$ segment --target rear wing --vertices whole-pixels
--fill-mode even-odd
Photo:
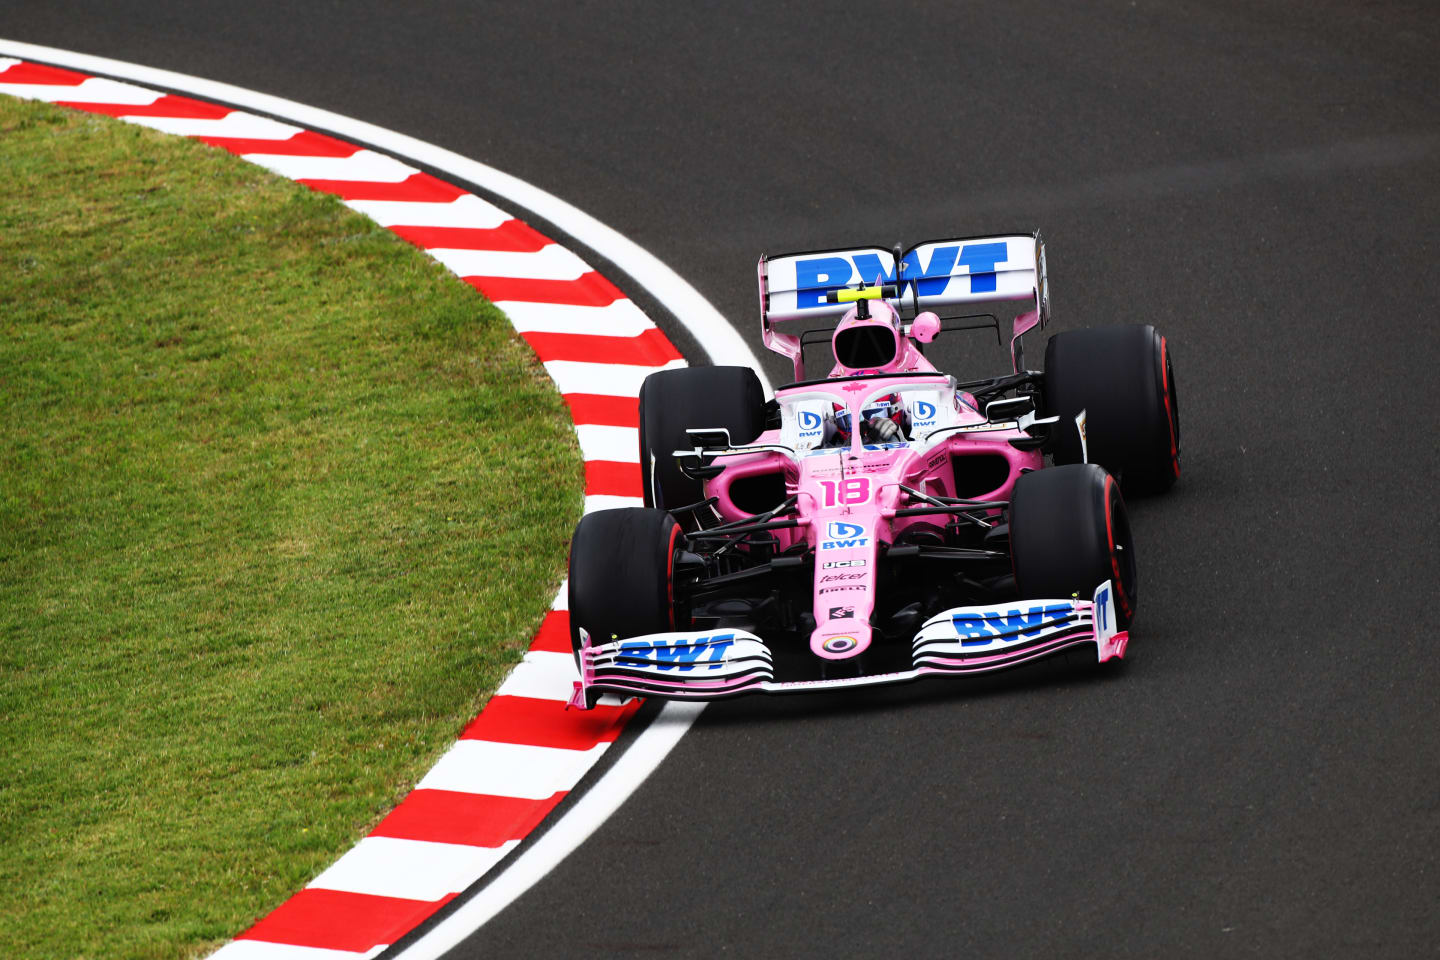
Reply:
[[[757,266],[763,341],[768,348],[795,361],[797,379],[802,379],[800,336],[795,332],[780,332],[774,325],[812,323],[837,321],[852,304],[827,302],[827,295],[836,290],[879,284],[894,284],[895,296],[885,298],[905,318],[926,311],[955,316],[956,308],[979,303],[1033,299],[1034,310],[1017,318],[1011,344],[1017,370],[1019,366],[1018,339],[1027,329],[1048,323],[1049,300],[1043,239],[1037,233],[925,241],[902,253],[877,247],[866,247],[785,254],[771,258],[762,255]]]

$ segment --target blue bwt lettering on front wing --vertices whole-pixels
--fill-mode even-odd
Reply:
[[[687,672],[703,667],[713,670],[720,669],[724,662],[726,650],[734,644],[734,633],[706,637],[690,643],[667,644],[663,642],[635,641],[624,641],[620,647],[621,655],[628,653],[649,665],[661,670],[676,670]]]
[[[1009,643],[1024,637],[1033,637],[1041,631],[1048,614],[1068,614],[1074,609],[1070,603],[1031,606],[1027,611],[1012,609],[1003,614],[955,614],[952,619],[956,632],[961,639],[962,646],[974,646],[985,645],[1001,639]]]

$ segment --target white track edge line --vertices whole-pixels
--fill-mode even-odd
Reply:
[[[374,145],[478,185],[537,215],[608,259],[664,305],[697,341],[713,362],[748,366],[755,370],[767,395],[773,389],[758,359],[740,335],[701,293],[648,250],[566,201],[519,178],[426,141],[347,116],[220,82],[117,60],[0,38],[0,53],[49,62],[150,83],[276,115],[312,128],[319,128]]]
[[[655,769],[686,732],[703,710],[704,704],[671,701],[659,713],[603,777],[579,798],[571,810],[474,896],[464,902],[454,912],[396,955],[407,960],[430,960],[444,955],[538,882],[605,822]]]
[[[772,387],[753,352],[717,310],[697,290],[657,258],[627,238],[564,201],[517,178],[434,145],[354,119],[230,85],[130,63],[0,38],[0,52],[129,78],[240,105],[365,141],[481,186],[550,222],[613,262],[671,311],[715,362],[750,366],[768,394]],[[616,811],[667,756],[702,712],[705,704],[669,702],[621,756],[539,840],[489,881],[480,893],[402,952],[405,957],[436,957],[473,932],[549,873]]]

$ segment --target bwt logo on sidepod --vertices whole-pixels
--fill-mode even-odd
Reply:
[[[952,280],[957,266],[964,266],[969,277],[969,292],[976,294],[997,291],[995,266],[1008,260],[1008,245],[1004,241],[934,247],[929,264],[921,266],[918,250],[907,253],[900,264],[901,287],[913,284],[919,297],[936,296],[944,293]],[[886,270],[880,256],[875,253],[856,253],[848,257],[818,257],[796,261],[796,308],[802,310],[826,307],[825,294],[830,290],[848,285],[856,275],[864,282],[896,283],[895,272]]]
[[[862,525],[837,521],[830,521],[827,526],[827,539],[821,542],[821,550],[830,550],[849,549],[864,547],[868,545],[866,530]]]

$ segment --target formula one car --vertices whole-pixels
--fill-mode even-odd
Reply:
[[[1175,380],[1166,340],[1149,325],[1059,332],[1047,341],[1043,372],[1025,369],[1022,337],[1048,322],[1050,310],[1044,244],[1038,234],[930,241],[908,249],[861,248],[761,257],[758,272],[763,342],[793,362],[795,381],[766,401],[754,371],[740,366],[665,370],[647,378],[640,393],[640,451],[646,507],[598,511],[580,520],[571,548],[568,610],[579,675],[571,705],[589,709],[602,692],[708,700],[751,692],[794,692],[898,682],[929,675],[981,673],[1077,649],[1093,664],[1124,656],[1137,601],[1135,549],[1121,492],[1160,492],[1179,477],[1179,422]],[[1011,374],[962,382],[935,370],[923,351],[943,330],[1001,328],[994,313],[973,313],[977,304],[1021,300],[1010,334]],[[805,347],[829,342],[835,363],[825,376],[806,379]]]

